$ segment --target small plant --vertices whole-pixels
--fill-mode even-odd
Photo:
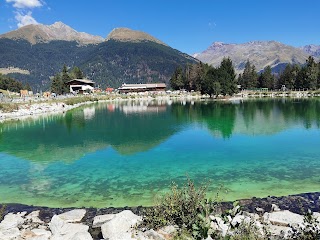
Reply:
[[[3,204],[0,209],[0,223],[4,217],[6,208],[7,206],[4,204]]]
[[[320,239],[320,222],[317,220],[312,211],[308,210],[304,217],[304,224],[302,225],[298,225],[298,227],[296,227],[292,228],[293,233],[291,234],[290,238],[294,239],[305,240],[309,240]]]
[[[176,183],[172,183],[170,192],[169,192],[159,199],[159,203],[154,207],[147,209],[144,215],[143,221],[139,226],[140,229],[158,229],[165,226],[171,225],[178,226],[179,230],[174,239],[185,239],[192,236],[192,239],[202,239],[208,237],[208,232],[210,228],[210,221],[209,216],[214,209],[214,202],[205,200],[208,184],[203,185],[196,189],[194,182],[188,178],[187,184],[180,189]]]

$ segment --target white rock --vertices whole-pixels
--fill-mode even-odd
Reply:
[[[24,223],[24,219],[22,218],[23,214],[16,214],[10,213],[6,215],[3,220],[0,224],[0,231],[1,231],[14,228],[19,227]]]
[[[317,220],[319,223],[320,221],[320,212],[314,212],[313,215]]]
[[[292,230],[290,227],[278,226],[274,225],[270,225],[268,228],[269,232],[270,230],[271,235],[276,236],[280,236],[284,238],[287,238],[290,234]]]
[[[46,237],[49,238],[52,236],[51,232],[43,229],[34,229],[32,230],[31,230],[35,235],[40,236]]]
[[[264,209],[259,207],[256,207],[256,211],[260,212],[264,212]]]
[[[60,233],[60,231],[65,224],[65,223],[61,218],[56,215],[54,215],[51,220],[49,224],[49,227],[53,235],[59,235]]]
[[[22,230],[20,234],[20,236],[24,239],[30,239],[37,236],[36,234],[29,230]]]
[[[282,211],[269,213],[265,213],[263,216],[265,222],[269,222],[274,225],[281,226],[289,226],[297,224],[302,224],[304,220],[304,217],[301,215],[293,213],[287,210]]]
[[[171,225],[168,226],[166,226],[158,230],[159,233],[163,235],[171,235],[177,232],[177,228],[179,228]]]
[[[52,240],[70,240],[77,236],[83,236],[79,233],[88,233],[88,231],[89,227],[85,225],[81,224],[70,223],[66,222],[59,217],[60,216],[54,215],[49,224],[50,229],[53,235],[51,239]]]
[[[165,238],[163,236],[152,229],[147,231],[144,233],[144,237],[145,235],[147,239],[158,240],[165,240]]]
[[[246,218],[245,216],[241,215],[237,215],[232,219],[231,224],[231,225],[235,227],[236,226],[242,223]]]
[[[44,224],[44,223],[39,217],[40,210],[36,210],[38,211],[34,211],[27,215],[25,219],[31,221],[29,222],[40,224]]]
[[[212,221],[211,224],[211,228],[220,232],[223,237],[226,236],[227,232],[228,232],[229,228],[228,224],[225,223],[222,219],[223,218],[213,216],[209,216],[209,217]]]
[[[105,215],[99,215],[94,217],[93,224],[92,228],[95,228],[100,227],[105,223],[111,220],[115,215],[116,214],[107,214]]]
[[[46,236],[42,235],[40,236],[36,236],[29,239],[26,240],[50,240],[50,238]]]
[[[109,221],[105,223],[101,226],[102,236],[103,234],[104,239],[114,240],[125,239],[132,239],[133,234],[132,227],[136,225],[138,223],[142,221],[141,217],[136,215],[129,210],[125,210],[117,214]]]
[[[76,233],[70,240],[93,240],[92,236],[87,232],[78,232],[80,233]]]
[[[86,214],[86,210],[84,209],[74,209],[76,210],[72,210],[59,215],[58,215],[60,218],[66,222],[80,222],[85,215]]]
[[[276,205],[276,204],[272,204],[271,208],[271,212],[277,212],[282,210]]]
[[[16,227],[12,228],[3,230],[0,230],[0,240],[14,240],[18,239],[19,235],[20,237],[20,232],[18,228]]]

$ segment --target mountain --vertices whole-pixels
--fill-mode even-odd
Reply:
[[[312,45],[307,45],[300,48],[301,49],[308,54],[314,57],[320,58],[320,45],[316,45],[310,44]]]
[[[51,41],[61,40],[64,41],[75,41],[81,44],[91,44],[100,43],[104,41],[103,37],[98,36],[94,36],[83,32],[78,32],[67,25],[61,22],[56,22],[55,24],[49,25],[36,24],[28,25],[2,35],[0,35],[0,38],[3,38],[15,40],[26,40],[32,44],[43,43],[47,43]]]
[[[229,44],[220,42],[216,42],[211,45],[208,49],[200,53],[193,55],[198,59],[203,62],[210,64],[214,66],[218,66],[221,62],[224,57],[230,57],[234,65],[237,72],[239,72],[243,70],[247,61],[248,60],[255,65],[257,70],[259,71],[263,70],[266,66],[270,65],[274,72],[279,72],[287,63],[294,64],[304,64],[309,55],[309,54],[300,49],[274,41],[253,41],[248,43],[238,44]]]
[[[19,69],[19,72],[8,74],[24,83],[28,82],[34,91],[47,90],[50,86],[50,78],[60,71],[64,64],[71,68],[77,66],[83,70],[86,77],[95,81],[97,85],[103,88],[109,86],[114,87],[118,87],[123,83],[136,83],[169,82],[170,78],[176,67],[197,62],[197,60],[190,56],[172,48],[159,40],[145,33],[124,28],[115,29],[104,39],[84,33],[80,33],[73,29],[62,23],[57,23],[48,26],[42,25],[30,25],[8,33],[0,35],[0,69]]]
[[[138,42],[149,41],[164,45],[168,46],[166,44],[150,35],[141,31],[137,31],[126,28],[115,28],[117,29],[113,29],[107,37],[106,40],[113,40],[123,42]]]

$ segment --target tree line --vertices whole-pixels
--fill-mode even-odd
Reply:
[[[51,84],[51,92],[58,94],[65,94],[70,92],[70,90],[67,84],[67,82],[73,79],[83,79],[84,77],[84,75],[81,69],[78,67],[77,66],[73,68],[69,71],[66,65],[64,65],[61,72],[57,73],[52,79]]]
[[[0,74],[0,89],[4,90],[8,90],[12,92],[20,92],[20,90],[26,90],[31,91],[31,88],[29,84],[27,82],[25,85],[23,84],[19,81],[15,80],[15,79],[5,75]]]
[[[248,61],[245,66],[244,72],[238,76],[238,82],[241,86],[244,89],[267,88],[272,90],[277,89],[281,89],[283,85],[287,89],[304,89],[315,90],[320,88],[320,62],[317,64],[313,57],[310,56],[305,62],[307,63],[302,66],[295,64],[287,64],[284,70],[278,75],[272,74],[271,66],[267,66],[260,74],[256,72],[255,66]]]
[[[189,64],[184,68],[178,67],[175,71],[170,80],[171,87],[176,90],[179,89],[185,89],[189,91],[193,90],[201,92],[203,94],[208,94],[212,96],[218,96],[219,94],[226,95],[232,95],[238,91],[237,87],[237,83],[236,74],[232,62],[230,58],[224,58],[219,67],[216,68],[204,63],[200,62],[196,64]]]
[[[258,72],[254,64],[253,64],[248,60],[245,65],[244,71],[236,78],[236,74],[230,58],[223,59],[219,67],[216,68],[201,62],[194,64],[188,64],[185,68],[179,67],[176,69],[170,80],[171,88],[175,90],[184,89],[190,91],[192,90],[201,92],[203,94],[210,94],[211,96],[226,95],[232,95],[238,91],[237,85],[243,89],[249,89],[266,88],[270,90],[281,89],[283,85],[287,89],[304,89],[315,90],[320,88],[320,61],[318,64],[311,55],[303,66],[296,64],[288,64],[282,72],[277,75],[272,73],[272,68],[268,66],[262,71]]]

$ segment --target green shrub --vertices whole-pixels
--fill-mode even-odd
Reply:
[[[159,199],[157,204],[153,207],[146,210],[144,214],[143,221],[138,227],[141,229],[158,229],[165,226],[171,225],[178,226],[179,230],[175,239],[185,239],[192,236],[192,239],[200,239],[208,237],[208,231],[210,227],[210,223],[209,214],[211,214],[215,206],[213,202],[205,199],[208,184],[202,185],[196,189],[195,183],[188,178],[187,184],[180,188],[174,183],[172,183],[170,192],[169,192]]]

